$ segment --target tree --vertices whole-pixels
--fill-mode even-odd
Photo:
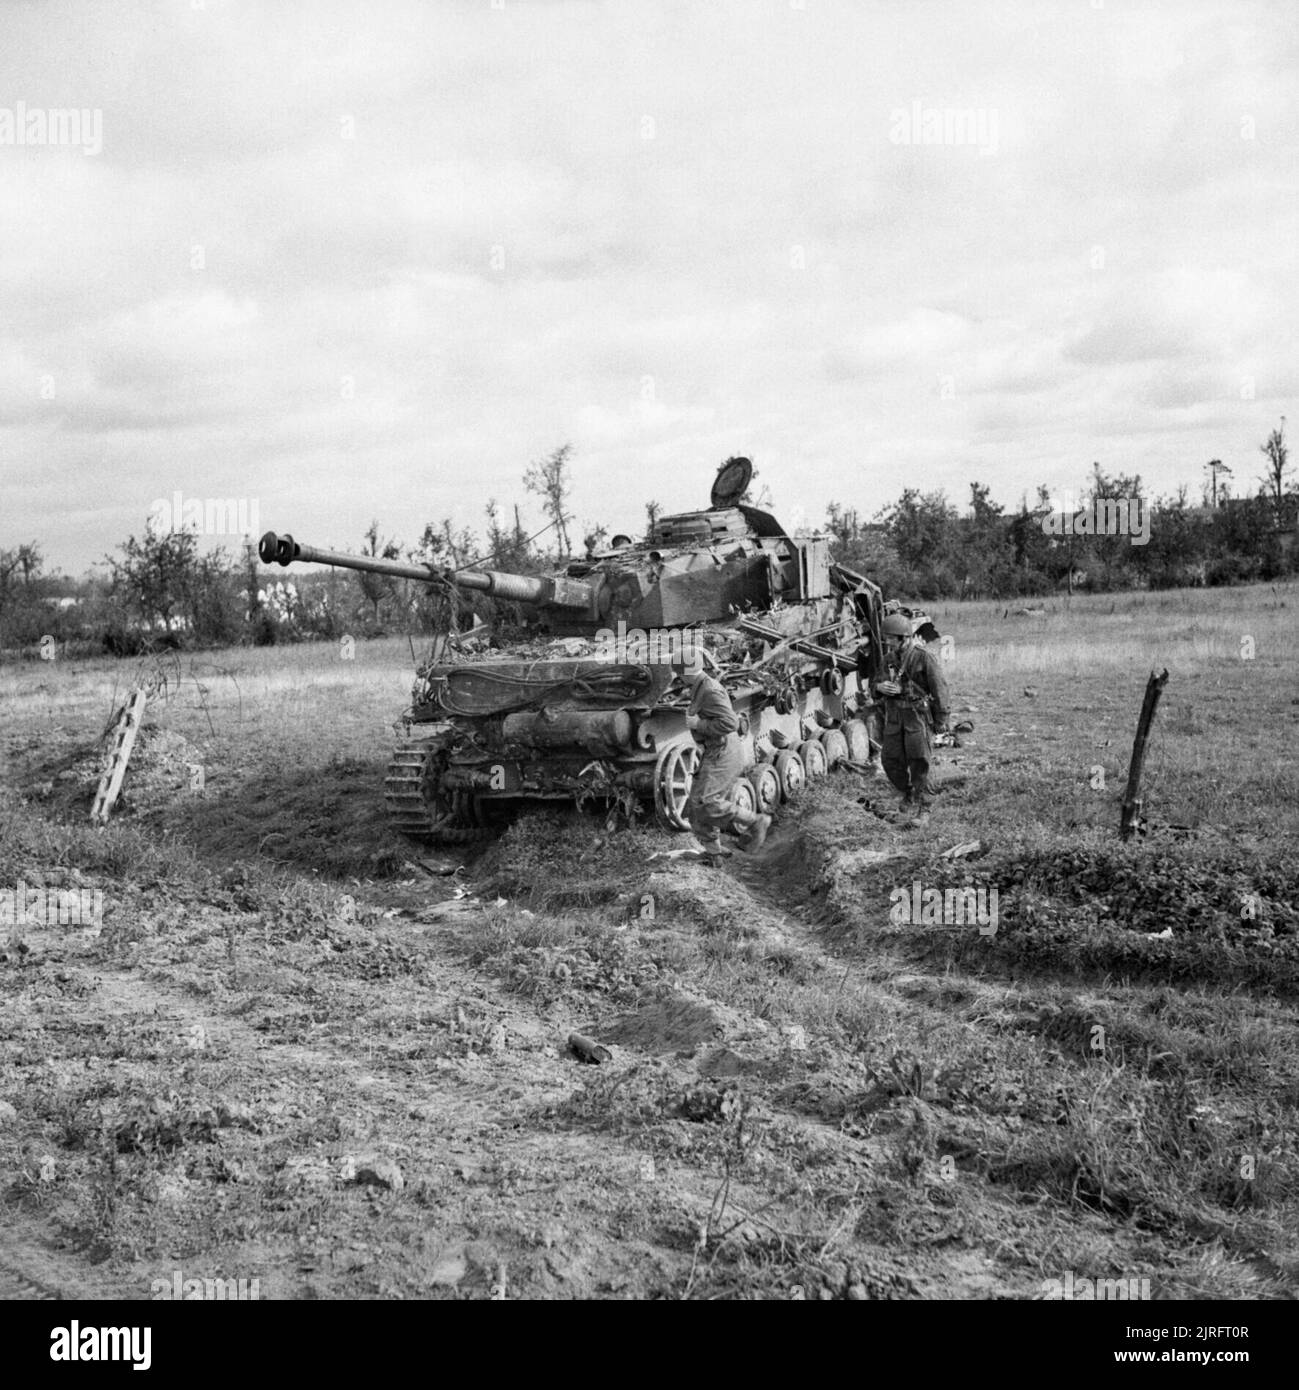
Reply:
[[[989,485],[971,481],[970,515],[959,520],[961,575],[961,598],[1016,590],[1016,581],[1010,541],[1010,528],[1000,505],[991,500]]]
[[[1230,475],[1232,470],[1219,459],[1212,459],[1204,465],[1210,476],[1210,481],[1204,488],[1202,493],[1204,505],[1214,509],[1218,506],[1219,486],[1218,479],[1220,474]],[[1223,496],[1226,496],[1225,484],[1223,490]]]
[[[274,621],[262,602],[261,593],[258,547],[252,539],[247,539],[243,545],[241,565],[247,605],[245,611],[247,624],[255,645],[270,645],[274,643],[277,635]]]
[[[1135,549],[1129,534],[1110,533],[1098,534],[1083,538],[1088,543],[1079,545],[1078,551],[1094,586],[1107,589],[1122,585],[1130,575]],[[1140,475],[1107,474],[1098,462],[1093,462],[1090,505],[1094,508],[1097,502],[1113,501],[1126,503],[1142,498],[1142,481]]]
[[[1279,538],[1274,527],[1275,516],[1271,498],[1259,496],[1241,500],[1232,506],[1220,508],[1213,518],[1211,526],[1212,555],[1207,568],[1207,584],[1226,584],[1277,577],[1284,569]]]
[[[498,505],[495,498],[489,498],[484,509],[487,521],[487,531],[486,535],[487,553],[482,563],[495,567],[505,568],[510,547],[510,537],[501,525]]]
[[[508,529],[501,524],[498,505],[494,499],[489,499],[485,509],[487,520],[487,554],[481,563],[490,567],[514,573],[525,572],[530,566],[528,540],[522,530],[516,506],[513,528]]]
[[[661,504],[656,501],[646,502],[647,530],[647,538],[652,536],[662,511]]]
[[[989,486],[978,482],[971,482],[971,517],[980,527],[990,527],[999,522],[1002,516],[1003,508],[991,500]]]
[[[373,625],[377,627],[379,623],[379,610],[381,602],[395,593],[394,577],[385,574],[363,571],[356,571],[357,580],[366,601],[371,604]],[[378,523],[375,519],[364,535],[365,542],[361,554],[393,561],[400,557],[400,549],[394,541],[389,540],[380,548],[378,537]]]
[[[21,572],[24,592],[30,598],[33,581],[39,577],[44,561],[37,543],[32,541],[13,550],[0,550],[0,612],[4,609],[14,597],[16,588],[14,577]]]
[[[490,621],[493,611],[493,600],[478,592],[457,589],[454,585],[440,581],[418,585],[413,604],[415,615],[422,629],[438,635],[470,627],[476,620]],[[467,559],[480,552],[473,533],[463,527],[457,535],[448,516],[440,524],[426,523],[419,544],[408,555],[413,561],[438,568],[456,570],[467,567]],[[489,503],[489,522],[495,504]],[[516,516],[516,535],[519,530]]]
[[[844,550],[856,543],[862,535],[862,525],[857,509],[846,507],[832,501],[827,508],[826,528],[835,539],[837,549]]]
[[[41,558],[36,542],[13,549],[0,551],[0,607],[3,607],[11,595],[14,588],[14,576],[19,573],[23,574],[24,587],[29,589],[33,572],[39,572]]]
[[[32,542],[11,550],[0,550],[0,627],[4,628],[0,640],[0,649],[8,641],[21,642],[34,640],[58,625],[50,620],[55,616],[39,595],[43,558],[36,543]],[[19,574],[23,577],[21,585],[16,581]]]
[[[948,526],[953,514],[942,492],[923,495],[917,489],[907,487],[897,502],[881,510],[877,518],[882,520],[902,562],[914,568],[919,568],[930,562],[946,543]]]
[[[1149,544],[1135,549],[1132,560],[1136,568],[1144,573],[1153,587],[1176,587],[1195,582],[1202,573],[1200,566],[1204,559],[1209,537],[1208,524],[1198,510],[1190,506],[1187,485],[1181,484],[1174,497],[1158,499],[1151,512],[1151,534]]]
[[[555,450],[546,460],[532,464],[525,473],[523,481],[526,489],[542,498],[543,508],[557,530],[563,555],[569,555],[571,550],[568,536],[566,508],[571,487],[568,464],[572,446],[566,443]]]
[[[40,572],[43,566],[44,558],[35,542],[20,546],[17,553],[17,560],[18,568],[22,571],[24,587],[30,591],[33,580]]]
[[[143,542],[131,536],[120,547],[122,558],[105,557],[111,573],[111,588],[148,626],[169,629],[181,614],[187,588],[192,581],[197,565],[197,534],[191,529],[165,531],[148,527]]]
[[[235,590],[237,582],[229,555],[221,549],[201,557],[195,529],[164,531],[148,527],[143,542],[132,536],[120,547],[121,558],[106,557],[111,572],[110,591],[123,607],[149,628],[172,633],[185,629],[190,642],[208,646],[227,644],[239,637],[241,611]],[[122,654],[139,649],[140,634],[122,630],[120,626],[104,638]]]
[[[1278,516],[1281,514],[1285,492],[1285,474],[1288,464],[1288,451],[1284,438],[1284,430],[1285,420],[1284,415],[1281,420],[1281,428],[1272,430],[1267,441],[1260,449],[1269,462],[1265,474],[1261,480],[1269,492]]]
[[[961,584],[957,571],[960,565],[957,513],[940,490],[923,495],[916,489],[906,489],[898,501],[877,513],[877,519],[883,521],[886,534],[899,561],[900,573],[880,572],[881,581],[888,580],[886,588],[911,590],[923,600],[957,592]]]
[[[1048,513],[1050,502],[1049,489],[1039,485],[1037,506],[1030,509],[1026,494],[1021,497],[1021,508],[1008,525],[1008,540],[1016,573],[1015,592],[1023,596],[1045,591],[1050,589],[1049,571],[1052,560],[1053,541],[1042,530],[1043,519]]]

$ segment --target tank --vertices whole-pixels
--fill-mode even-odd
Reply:
[[[772,515],[746,503],[753,470],[749,459],[730,458],[718,469],[706,510],[660,517],[640,543],[624,536],[545,577],[476,569],[452,570],[320,550],[272,532],[262,537],[258,551],[264,563],[319,563],[448,585],[529,606],[538,624],[537,639],[501,650],[472,650],[483,638],[444,638],[419,670],[385,780],[385,797],[393,828],[413,840],[456,843],[481,836],[513,809],[535,802],[600,803],[631,818],[651,809],[663,826],[681,831],[698,750],[685,721],[688,696],[674,679],[671,662],[707,651],[739,715],[746,770],[732,793],[740,806],[769,812],[845,762],[865,767],[875,755],[867,681],[880,674],[882,593],[871,580],[834,562],[825,535],[789,535]]]

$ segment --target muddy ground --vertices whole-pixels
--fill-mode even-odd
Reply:
[[[1041,677],[1032,696],[966,683],[976,734],[942,758],[946,787],[929,828],[911,831],[874,814],[889,800],[876,782],[840,772],[783,812],[764,852],[713,868],[663,856],[682,841],[650,826],[609,832],[597,817],[551,812],[521,818],[500,840],[456,860],[392,842],[382,822],[383,730],[285,742],[282,728],[157,706],[118,815],[100,832],[87,825],[104,699],[99,685],[35,689],[39,672],[19,676],[5,744],[0,886],[100,891],[101,921],[0,927],[0,1139],[7,1295],[154,1298],[183,1279],[241,1280],[261,1298],[579,1298],[1036,1299],[1065,1277],[1149,1280],[1150,1297],[1287,1298],[1296,1290],[1296,869],[1269,851],[1264,823],[1224,825],[1182,807],[1182,825],[1125,847],[1114,836],[1114,791],[1071,811],[1021,734],[1072,740],[1063,712],[1077,686],[1067,672]],[[896,891],[914,886],[998,889],[997,931],[890,920]],[[1128,739],[1137,700],[1092,703],[1085,747]],[[574,1033],[605,1049],[598,1065],[574,1055]],[[996,700],[1021,702],[995,724],[979,708]],[[1173,724],[1162,777],[1178,774]]]

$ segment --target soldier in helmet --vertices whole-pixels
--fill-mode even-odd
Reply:
[[[706,668],[711,659],[701,651],[693,661],[673,661],[673,671],[691,694],[686,723],[701,751],[684,813],[697,839],[708,853],[725,854],[720,838],[721,829],[737,834],[745,851],[756,851],[763,844],[771,823],[771,816],[737,809],[731,799],[733,788],[745,769],[738,733],[739,721],[727,692]]]
[[[881,762],[890,782],[903,794],[900,810],[904,817],[914,807],[917,825],[928,822],[930,801],[929,772],[933,754],[932,734],[946,730],[950,707],[946,682],[936,656],[914,639],[911,621],[899,612],[884,617],[881,626],[889,678],[875,682],[875,694],[883,699],[884,717]]]

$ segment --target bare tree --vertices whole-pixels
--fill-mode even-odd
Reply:
[[[1218,505],[1219,489],[1218,478],[1220,474],[1231,475],[1232,469],[1219,459],[1209,460],[1205,467],[1210,472],[1211,478],[1210,490],[1206,495],[1206,503],[1216,510]],[[1226,484],[1222,488],[1222,495],[1226,496]]]
[[[1285,492],[1285,474],[1288,464],[1288,452],[1284,437],[1285,416],[1281,420],[1281,428],[1271,431],[1267,441],[1260,449],[1268,460],[1268,467],[1262,480],[1271,495],[1271,499],[1279,514],[1282,507],[1282,502]]]
[[[571,551],[567,529],[566,507],[571,487],[568,465],[572,445],[566,444],[556,449],[546,460],[532,465],[525,473],[523,481],[526,489],[542,498],[544,511],[557,528],[563,555],[569,555]]]
[[[44,560],[35,541],[10,550],[0,550],[0,616],[5,614],[20,603],[30,603],[33,578],[39,577]],[[22,591],[18,588],[16,576],[21,573],[23,580]]]
[[[833,501],[827,506],[826,528],[835,539],[840,549],[858,542],[862,534],[862,523],[857,510]]]
[[[44,562],[44,558],[36,542],[32,542],[20,546],[17,553],[17,563],[23,574],[23,580],[25,588],[30,589],[34,577],[39,575]]]
[[[9,594],[13,585],[13,576],[20,568],[20,551],[15,550],[0,551],[0,608]]]

